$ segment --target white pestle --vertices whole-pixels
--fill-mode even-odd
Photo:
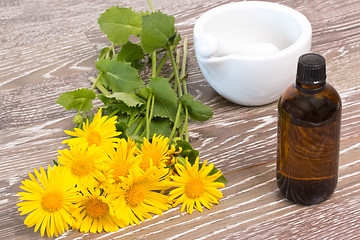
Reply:
[[[197,50],[200,55],[205,58],[214,57],[219,57],[226,56],[232,54],[250,56],[266,56],[274,54],[280,51],[278,47],[272,43],[266,42],[257,42],[251,43],[239,42],[217,38],[212,34],[208,33],[204,33],[197,39],[196,44]]]

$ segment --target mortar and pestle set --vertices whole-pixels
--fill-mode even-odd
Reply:
[[[219,94],[230,101],[245,106],[258,106],[270,103],[278,100],[283,90],[295,80],[298,58],[303,54],[309,52],[311,47],[312,29],[309,21],[303,14],[289,7],[277,3],[254,1],[246,1],[227,4],[212,9],[202,15],[197,21],[194,27],[194,46],[197,62],[205,78],[213,89]]]

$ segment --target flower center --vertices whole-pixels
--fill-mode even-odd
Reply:
[[[109,211],[109,207],[108,204],[97,198],[94,198],[90,200],[89,201],[86,205],[86,209],[88,214],[93,217],[95,218],[104,216]]]
[[[91,147],[94,143],[96,146],[100,146],[101,144],[101,138],[100,134],[96,131],[92,131],[88,134],[87,138],[89,147],[90,145]]]
[[[120,177],[123,176],[123,177],[127,177],[129,173],[129,169],[130,167],[126,164],[119,163],[115,163],[113,166],[114,171],[113,172],[113,178],[116,182],[120,182]]]
[[[41,204],[44,210],[48,212],[56,212],[60,210],[63,206],[63,200],[61,194],[57,193],[47,193],[47,194],[43,196],[41,200]]]
[[[87,175],[90,171],[90,163],[84,160],[79,160],[74,164],[72,164],[72,168],[71,169],[73,174],[77,176],[82,176]]]
[[[185,188],[185,194],[190,198],[197,198],[201,196],[204,192],[205,190],[203,182],[199,179],[195,178],[196,179],[191,179],[186,183]]]
[[[145,199],[146,191],[146,189],[141,185],[133,185],[126,193],[125,198],[127,202],[130,206],[135,206],[140,203]]]

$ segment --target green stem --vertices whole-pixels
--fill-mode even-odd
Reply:
[[[188,52],[187,46],[188,38],[185,38],[184,41],[183,49],[183,53],[182,66],[180,76],[181,79],[184,92],[184,94],[187,94],[187,89],[185,76],[186,74],[187,51]],[[189,137],[188,124],[189,116],[188,109],[185,105],[185,120],[183,128],[185,131],[185,141],[189,142]]]
[[[178,49],[176,51],[176,63],[179,70],[180,67],[181,54],[181,50],[179,49]]]
[[[172,82],[171,81],[174,77],[175,73],[174,75],[174,72],[172,72],[168,79],[168,82]],[[173,90],[176,91],[176,89]]]
[[[146,116],[145,114],[146,118],[146,138],[149,139],[150,133],[150,120],[151,122],[150,115],[150,106],[152,98],[152,93],[151,91],[148,97],[146,109]]]
[[[139,119],[140,115],[138,113],[131,123],[131,126],[133,124]]]
[[[184,93],[185,94],[187,94],[187,88],[185,79],[186,71],[187,54],[188,52],[187,46],[188,38],[186,38],[184,39],[183,52],[182,66],[181,69],[180,78],[182,82]]]
[[[155,10],[153,4],[151,0],[147,0],[148,3],[152,12],[156,11]]]
[[[178,88],[179,93],[179,97],[181,97],[183,95],[182,92],[179,76],[179,72],[178,69],[173,53],[170,48],[171,47],[168,47],[168,51],[170,56],[171,61],[174,71],[175,82]]]
[[[84,120],[86,112],[87,111],[83,111],[82,113],[82,117]],[[84,102],[82,102],[79,108],[79,109],[83,109],[82,108],[84,104]],[[79,110],[78,115],[80,115],[80,111]]]
[[[188,109],[185,105],[185,119],[184,126],[183,126],[185,130],[185,141],[189,142],[189,135],[188,126],[188,122],[189,116]]]
[[[166,52],[161,59],[158,64],[156,71],[156,75],[158,75],[166,62],[169,57],[169,56],[168,52]]]
[[[152,96],[151,109],[150,114],[150,118],[149,116],[150,120],[151,121],[153,114],[154,105],[155,101],[155,97],[153,94]]]
[[[136,135],[143,125],[145,121],[145,117],[144,116],[135,130],[134,129],[133,135]]]
[[[116,56],[114,43],[112,43],[111,48],[113,55],[113,59],[116,59]]]
[[[177,127],[176,127],[178,123],[179,120],[182,107],[182,105],[180,101],[179,103],[176,116],[174,124],[170,137],[169,136],[170,141],[171,143],[171,141],[174,137],[176,134]]]
[[[145,135],[146,129],[144,129],[142,133],[141,132],[140,137],[143,137]]]
[[[152,92],[151,91],[148,97],[146,111],[146,138],[149,139],[150,135],[150,124],[152,116],[153,110],[154,101]],[[152,54],[152,77],[155,78],[156,76],[156,63],[157,59],[156,52],[155,50]]]
[[[104,72],[100,72],[97,77],[90,90],[93,91],[95,89],[96,85],[101,77],[103,73]]]
[[[156,65],[157,57],[156,52],[155,50],[152,54],[152,77],[156,77],[157,72]]]
[[[109,114],[107,119],[111,118],[112,117],[117,114],[120,110],[121,109],[117,109],[114,111],[110,114]]]
[[[106,52],[105,59],[108,59],[110,55],[111,48],[112,44],[109,48],[109,51],[107,53]]]
[[[109,96],[110,95],[110,91],[109,93],[106,88],[98,81],[93,77],[91,77],[90,76],[89,81],[92,83],[98,88],[100,92],[102,92],[105,96]]]
[[[127,124],[129,128],[133,123],[135,120],[136,122],[135,116],[136,118],[136,111],[133,111],[131,114]]]

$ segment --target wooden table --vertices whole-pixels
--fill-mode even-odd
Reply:
[[[203,213],[180,214],[179,206],[137,226],[129,227],[113,233],[83,234],[73,229],[58,239],[206,239],[360,239],[360,50],[360,0],[323,0],[303,1],[283,0],[279,2],[302,12],[311,22],[313,29],[313,42],[312,51],[324,55],[327,60],[328,81],[340,92],[343,103],[339,181],[336,191],[331,199],[321,204],[307,207],[293,204],[282,197],[277,188],[275,175],[277,110],[276,103],[258,107],[243,107],[228,102],[213,91],[200,72],[194,56],[192,32],[196,19],[207,10],[232,1],[200,0],[196,1],[154,0],[155,8],[176,17],[176,26],[183,37],[189,37],[188,87],[190,92],[212,107],[215,116],[204,124],[190,124],[191,142],[200,152],[201,160],[207,159],[223,171],[230,183],[222,190],[224,197],[219,204]],[[74,1],[34,0],[30,1],[2,0],[0,6],[0,167],[0,239],[40,239],[40,234],[23,225],[24,216],[19,216],[16,206],[20,183],[33,169],[50,164],[57,156],[57,150],[64,148],[61,143],[66,137],[64,130],[74,127],[71,120],[75,113],[64,109],[54,102],[62,92],[90,86],[88,78],[97,74],[94,63],[100,49],[108,44],[104,35],[100,31],[96,20],[108,7],[119,4],[122,8],[131,6],[137,11],[150,10],[145,0],[104,1],[100,0],[84,1]]]

